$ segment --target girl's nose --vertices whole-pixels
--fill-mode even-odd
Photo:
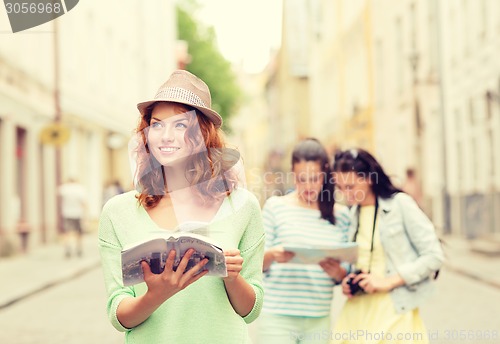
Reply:
[[[162,133],[162,141],[168,142],[172,142],[174,139],[174,130],[173,126],[166,124]]]

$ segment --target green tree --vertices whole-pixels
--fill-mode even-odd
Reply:
[[[220,114],[226,122],[237,109],[241,96],[241,92],[234,73],[231,68],[231,64],[221,55],[216,45],[216,36],[213,27],[206,27],[202,23],[198,22],[192,14],[197,6],[195,2],[185,2],[184,7],[178,4],[176,8],[177,16],[177,25],[178,39],[187,41],[189,54],[191,55],[191,62],[187,65],[187,70],[198,76],[207,83],[211,91],[212,99],[212,108]]]

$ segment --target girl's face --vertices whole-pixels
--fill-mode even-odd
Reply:
[[[349,206],[357,204],[361,204],[366,200],[367,196],[372,194],[371,186],[371,182],[366,178],[357,174],[356,172],[352,171],[348,172],[338,172],[334,173],[335,182],[337,190],[341,192],[343,199]]]
[[[147,135],[148,146],[151,153],[161,165],[167,165],[179,159],[187,157],[193,153],[191,147],[187,143],[188,139],[186,135],[190,125],[193,121],[193,115],[196,122],[196,116],[193,111],[188,111],[176,104],[161,102],[156,105],[153,109],[150,124]],[[202,133],[198,130],[200,137]]]
[[[294,181],[298,196],[303,202],[310,203],[317,202],[325,179],[325,175],[321,168],[320,162],[315,161],[303,161],[298,162],[293,165]]]

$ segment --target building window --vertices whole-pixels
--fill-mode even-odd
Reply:
[[[463,38],[464,42],[463,47],[464,55],[467,56],[468,54],[470,42],[469,36],[470,28],[470,24],[468,14],[468,0],[463,0],[462,3],[462,20]]]
[[[462,40],[457,40],[457,36],[459,31],[458,28],[457,21],[456,12],[454,8],[451,9],[450,18],[450,28],[451,32],[450,39],[451,63],[452,67],[456,67],[458,52],[460,49],[458,42]],[[431,34],[434,35],[434,34],[431,30]],[[434,37],[430,39],[437,39]]]
[[[399,16],[396,20],[396,46],[395,53],[396,51],[397,81],[397,94],[402,96],[403,90],[404,75],[403,62],[404,57],[403,54],[403,38],[402,25],[402,21]]]
[[[17,220],[26,220],[26,208],[27,204],[26,193],[26,129],[17,126],[16,131],[16,174],[17,178],[16,183],[16,192],[18,204],[17,214]]]
[[[475,123],[474,102],[472,98],[470,100],[469,98],[468,111],[468,118],[469,124],[472,128],[473,127]]]
[[[4,144],[3,136],[4,135],[3,130],[3,121],[1,117],[0,119],[0,144]],[[3,164],[5,162],[5,158],[3,155],[3,149],[0,149],[0,160]],[[0,184],[1,186],[1,181],[4,180],[3,172],[4,168],[0,168]],[[1,210],[0,213],[1,215]]]
[[[433,75],[437,72],[437,65],[438,57],[437,53],[438,45],[437,29],[436,14],[436,9],[438,5],[434,0],[428,0],[427,8],[428,10],[428,32],[427,30],[428,40],[429,62],[430,74]],[[454,29],[452,25],[452,33],[451,37],[454,37],[453,31]]]
[[[463,175],[464,173],[462,163],[462,159],[463,153],[462,144],[460,140],[461,139],[458,139],[456,145],[457,159],[457,163],[456,165],[457,169],[457,173],[458,191],[460,192],[462,191],[463,179]]]
[[[489,24],[488,15],[488,5],[486,0],[481,0],[481,24],[482,24],[481,28],[480,37],[484,40],[487,36],[488,32],[488,22]]]
[[[376,40],[376,71],[379,73],[376,77],[376,82],[377,86],[375,90],[376,94],[377,104],[379,106],[383,106],[384,98],[384,88],[386,80],[385,76],[384,63],[384,58],[383,43],[381,39]]]
[[[455,114],[455,121],[456,155],[456,159],[457,165],[456,163],[457,173],[456,171],[458,186],[458,191],[461,191],[464,177],[464,172],[462,164],[463,160],[463,153],[462,142],[463,138],[462,127],[461,123],[462,117],[460,111],[456,108],[454,112]]]

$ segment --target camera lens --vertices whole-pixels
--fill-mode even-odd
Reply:
[[[355,276],[354,276],[350,278],[347,283],[349,286],[351,295],[354,295],[361,292],[364,292],[363,288],[360,286],[359,285],[359,281],[357,282],[352,281],[354,280]],[[356,276],[363,272],[361,270],[357,270],[353,272]]]
[[[348,283],[350,288],[351,295],[354,295],[361,291],[362,291],[362,288],[359,286],[359,282],[354,283],[352,279],[350,279]]]

